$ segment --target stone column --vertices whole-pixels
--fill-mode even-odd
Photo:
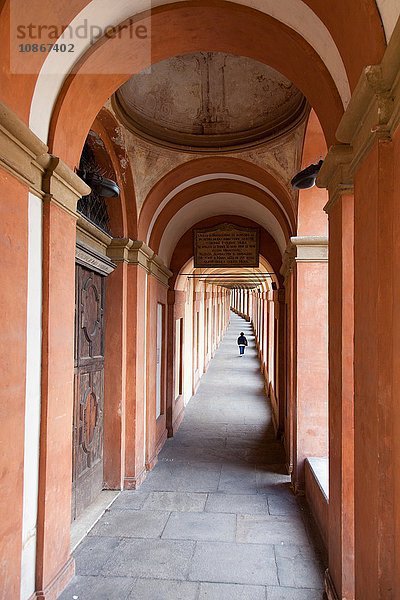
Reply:
[[[0,177],[1,187],[0,208],[2,279],[0,302],[2,316],[0,362],[2,366],[2,381],[0,395],[2,492],[0,502],[1,513],[6,516],[0,526],[0,562],[1,566],[0,587],[0,598],[19,598],[22,592],[28,597],[35,591],[36,507],[38,492],[39,431],[41,396],[40,384],[41,376],[41,247],[42,243],[41,224],[42,201],[44,194],[42,187],[43,167],[39,159],[46,155],[48,149],[9,108],[0,102]],[[30,467],[25,471],[27,459]]]
[[[329,189],[329,201],[325,209],[329,216],[329,483],[329,569],[326,574],[327,589],[330,597],[340,596],[350,600],[354,599],[354,399],[354,199],[352,179],[349,172],[349,166],[352,156],[350,149],[346,146],[331,148],[318,183]]]
[[[296,492],[304,492],[304,462],[306,457],[327,457],[328,447],[328,371],[327,282],[328,268],[327,239],[319,236],[292,237],[288,252],[293,257],[295,276],[294,303],[290,309],[296,313],[295,344],[296,349],[293,360],[294,397],[290,398],[293,405],[292,413],[293,441],[293,461],[292,484]]]
[[[400,86],[398,75],[400,68],[400,23],[398,23],[380,65],[365,68],[337,132],[337,139],[345,144],[350,154],[349,174],[354,178],[354,453],[355,461],[354,484],[355,552],[355,599],[396,598],[400,585],[400,522],[398,510],[400,495],[400,410],[398,401],[400,352],[400,317],[396,302],[400,293],[399,250],[400,222],[399,218],[400,184]],[[344,584],[342,571],[342,581],[338,577],[334,582],[338,596],[341,592],[339,586]],[[332,585],[328,590],[333,598]]]
[[[74,565],[69,546],[71,511],[72,435],[72,422],[74,371],[75,267],[76,237],[76,204],[80,196],[89,193],[90,189],[65,165],[55,157],[47,156],[42,160],[45,171],[43,182],[43,294],[42,319],[42,395],[40,438],[39,490],[38,497],[36,577],[37,598],[46,598],[61,591],[73,573]]]
[[[277,293],[278,301],[278,318],[277,322],[278,332],[277,338],[278,342],[278,358],[278,379],[277,383],[278,387],[279,415],[279,419],[277,431],[277,436],[280,438],[284,431],[284,423],[286,404],[286,359],[285,336],[285,316],[286,311],[285,296],[285,289],[279,289]]]

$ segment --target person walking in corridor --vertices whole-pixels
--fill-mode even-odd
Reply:
[[[245,347],[248,346],[248,342],[246,337],[245,337],[243,332],[241,332],[239,337],[238,338],[237,343],[239,347],[240,356],[243,356],[244,354]]]

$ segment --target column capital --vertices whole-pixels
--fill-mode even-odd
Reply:
[[[47,145],[39,139],[20,118],[4,104],[0,101],[0,166],[28,187],[33,194],[45,200],[54,202],[72,215],[76,217],[76,205],[79,198],[90,193],[90,187],[69,167],[59,158],[49,153]]]
[[[128,238],[114,238],[107,249],[107,255],[114,263],[125,262],[132,265],[137,265],[144,269],[149,275],[154,277],[164,285],[168,287],[168,280],[173,274],[165,265],[155,252],[148,247],[144,242],[137,240],[132,240]]]
[[[290,242],[295,248],[295,259],[296,263],[303,262],[328,262],[328,238],[325,236],[297,236],[290,238]]]
[[[301,263],[305,262],[310,263],[324,263],[328,261],[328,238],[324,236],[297,236],[289,238],[291,239],[285,251],[283,258],[283,265],[280,272],[286,280],[290,274],[295,263]]]
[[[391,140],[394,132],[400,124],[400,21],[396,26],[382,60],[380,64],[365,67],[362,72],[349,104],[340,122],[336,134],[336,139],[345,146],[334,146],[330,149],[317,181],[318,187],[327,187],[331,193],[331,188],[337,178],[337,171],[341,172],[338,183],[345,186],[352,183],[352,178],[360,163],[368,153],[374,142],[380,139]]]
[[[339,198],[344,194],[349,193],[353,193],[354,187],[353,176],[350,171],[350,167],[353,157],[353,149],[351,145],[346,144],[336,145],[331,147],[325,159],[317,179],[317,186],[321,188],[326,188],[329,193],[329,200],[324,209],[328,214]]]
[[[38,164],[42,166],[44,170],[42,181],[42,189],[45,199],[55,202],[62,208],[74,216],[78,217],[76,210],[78,200],[83,196],[90,194],[91,188],[73,171],[59,158],[50,154],[46,154],[38,157]]]

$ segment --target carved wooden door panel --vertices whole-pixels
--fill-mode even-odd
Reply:
[[[104,400],[104,338],[103,323],[105,278],[82,266],[76,265],[75,350],[75,381],[73,431],[72,512],[73,520],[93,501],[103,488],[103,422]]]

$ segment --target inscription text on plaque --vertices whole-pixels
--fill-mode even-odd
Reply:
[[[236,225],[226,223],[210,228],[194,230],[194,268],[225,267],[259,267],[259,229],[255,228],[240,227]]]

